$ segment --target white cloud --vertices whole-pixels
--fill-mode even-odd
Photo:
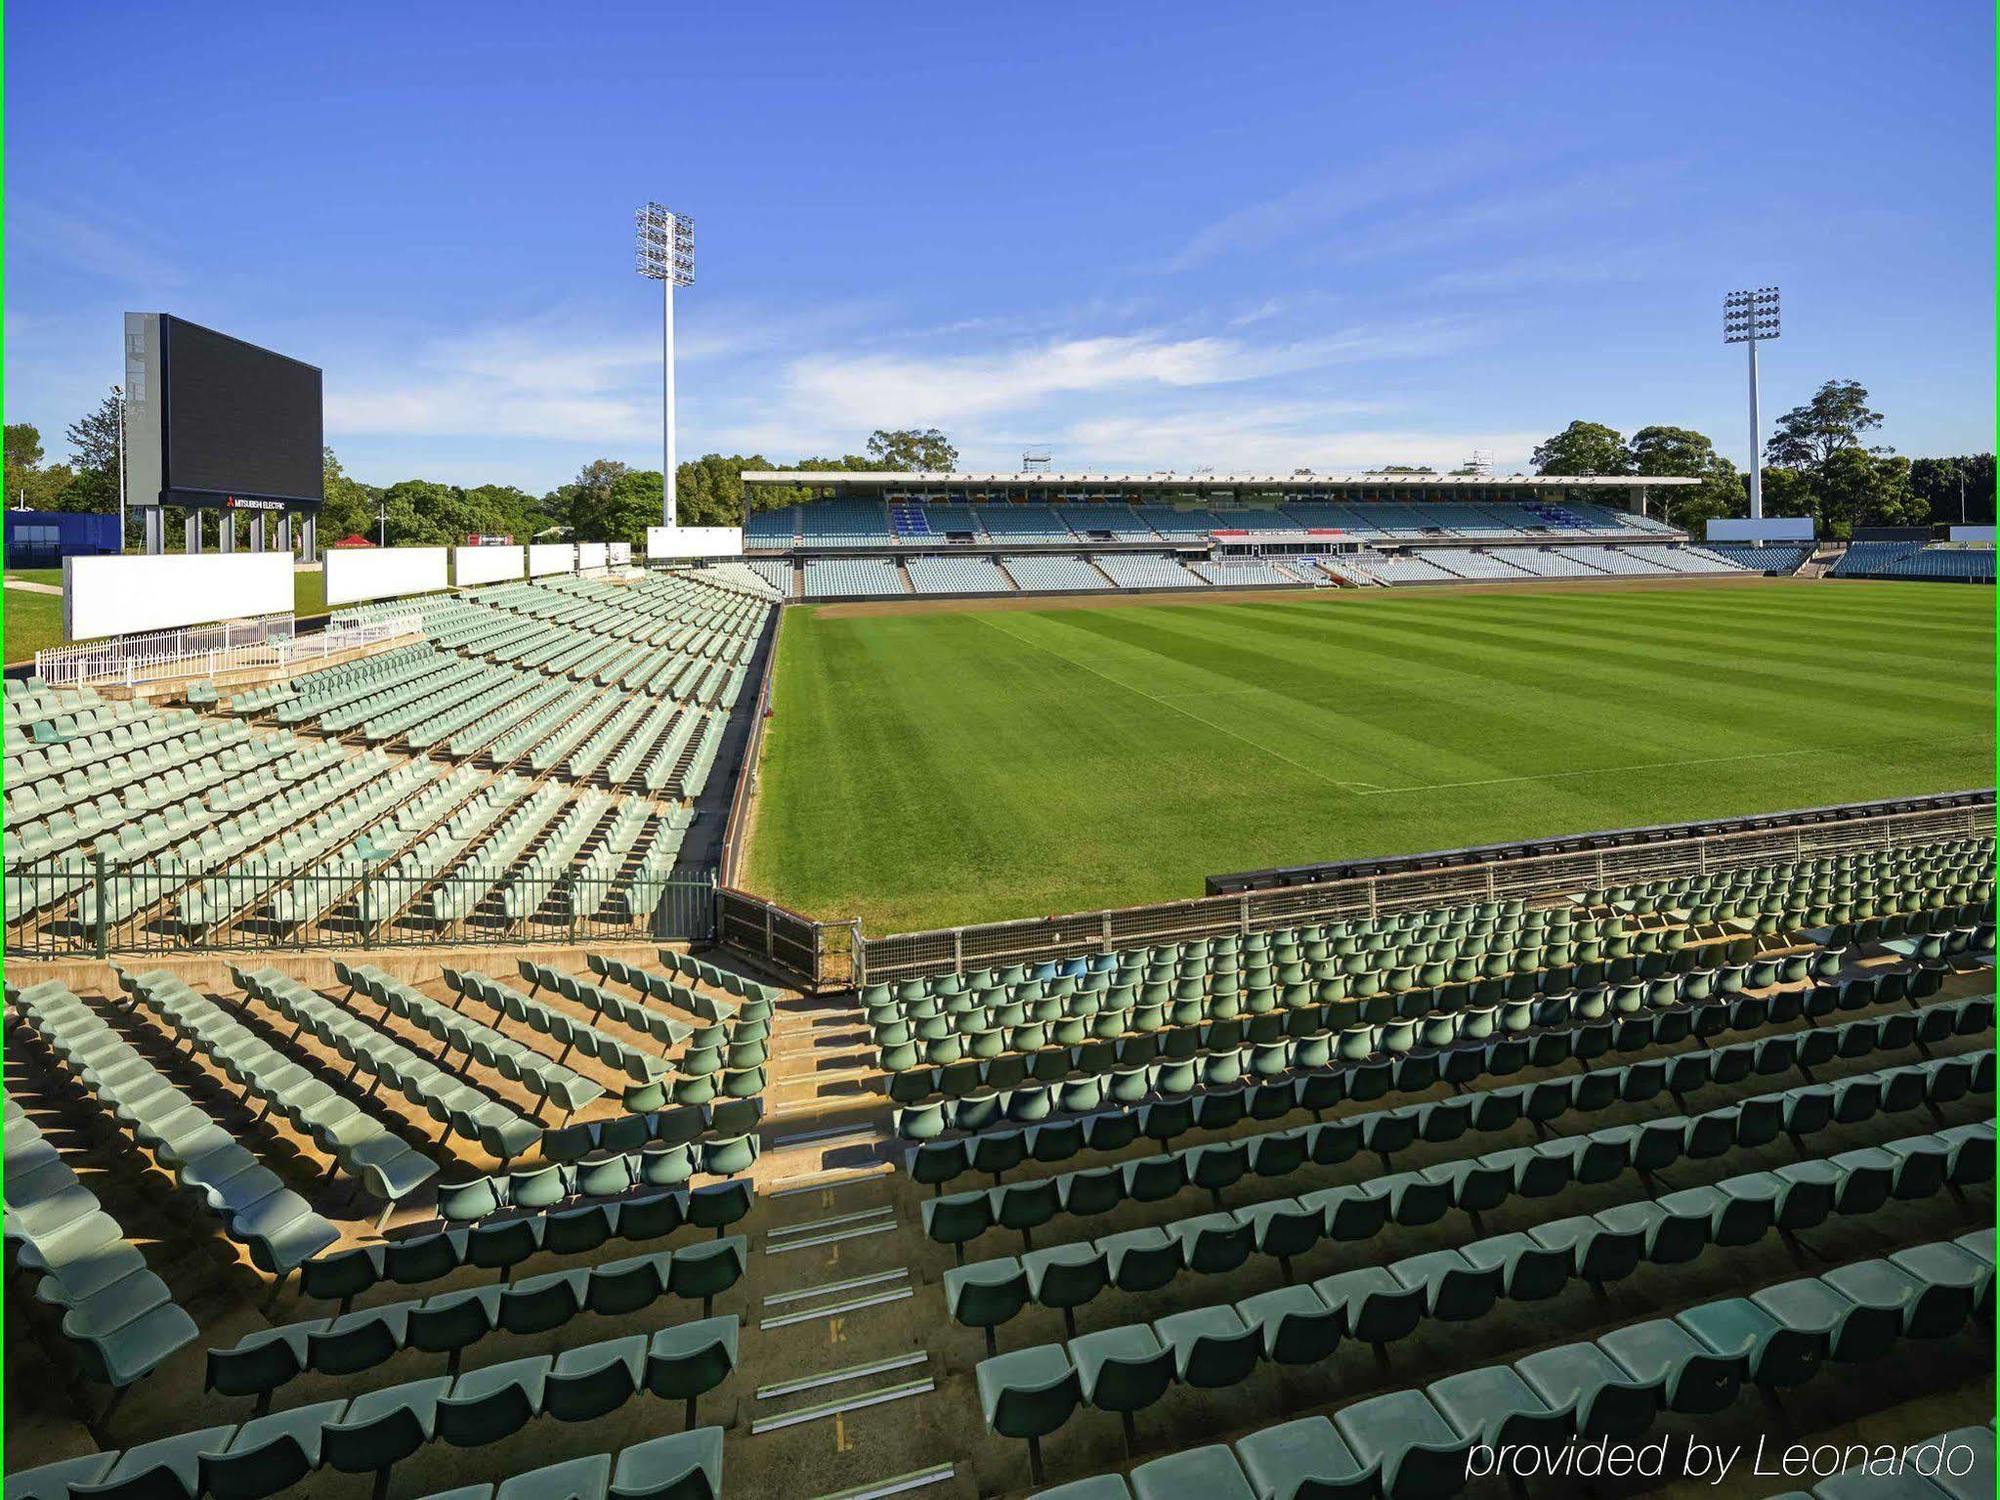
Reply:
[[[962,427],[1003,413],[1027,411],[1059,398],[1240,384],[1327,367],[1432,354],[1461,346],[1480,332],[1474,324],[1428,319],[1403,326],[1353,328],[1315,338],[1268,344],[1215,336],[1176,338],[1146,334],[1067,339],[976,354],[923,357],[906,354],[862,356],[812,355],[791,364],[784,383],[786,407],[857,424],[900,423]]]
[[[1192,407],[1142,416],[1111,415],[1074,422],[1058,438],[1060,449],[1095,467],[1192,469],[1197,467],[1284,472],[1303,466],[1329,473],[1368,471],[1392,464],[1429,465],[1442,471],[1456,466],[1476,450],[1489,450],[1501,472],[1522,466],[1544,434],[1510,431],[1412,428],[1382,425],[1372,420],[1348,426],[1341,417],[1380,418],[1380,410],[1361,404],[1294,401],[1268,404]]]
[[[8,196],[6,234],[10,259],[25,255],[54,261],[64,269],[150,289],[178,285],[183,280],[178,269],[152,248],[148,231],[142,223],[111,221],[16,192]]]

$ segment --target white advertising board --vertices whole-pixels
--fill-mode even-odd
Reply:
[[[325,598],[329,606],[442,590],[448,586],[448,555],[445,547],[399,547],[379,549],[328,549],[324,557]]]
[[[292,555],[288,552],[240,553],[187,555],[70,557],[64,561],[63,605],[65,634],[73,641],[178,628],[270,614],[287,614],[294,608]]]
[[[647,527],[647,557],[679,559],[735,557],[743,555],[743,532],[741,527]]]
[[[613,542],[607,545],[607,559],[610,566],[619,567],[631,564],[632,548],[630,543]]]
[[[574,572],[576,564],[576,548],[574,543],[531,544],[528,549],[528,572],[530,577]]]
[[[607,544],[585,542],[577,544],[577,567],[579,571],[585,572],[604,569],[607,562]]]
[[[1956,542],[1968,542],[1993,544],[1996,539],[1996,527],[1990,525],[1952,525],[1949,530],[1949,539]]]
[[[479,584],[517,580],[523,577],[526,549],[519,546],[457,546],[452,549],[452,565],[455,585],[461,588]]]
[[[1809,542],[1815,539],[1814,519],[1810,517],[1767,517],[1757,520],[1742,518],[1717,518],[1707,521],[1706,540],[1713,542]]]

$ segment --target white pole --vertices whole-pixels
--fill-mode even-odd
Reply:
[[[1759,381],[1756,349],[1758,341],[1753,331],[1747,342],[1748,360],[1750,438],[1750,470],[1749,491],[1750,519],[1761,520],[1763,516],[1761,493],[1761,444],[1759,422]]]
[[[127,511],[125,444],[126,405],[122,389],[115,387],[118,397],[118,455],[119,485],[120,555],[124,552]]]
[[[677,455],[675,409],[673,282],[670,277],[662,280],[663,300],[663,332],[664,480],[662,525],[671,528],[676,525],[676,487]]]

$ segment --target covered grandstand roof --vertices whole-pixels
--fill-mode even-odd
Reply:
[[[1058,489],[1080,487],[1173,491],[1246,488],[1291,490],[1406,487],[1413,488],[1502,488],[1535,487],[1628,490],[1699,483],[1693,478],[1646,476],[1458,475],[1443,474],[1371,473],[1345,475],[1192,472],[1113,473],[1109,472],[974,472],[826,470],[745,471],[742,476],[744,484],[807,485],[847,488],[909,487]]]

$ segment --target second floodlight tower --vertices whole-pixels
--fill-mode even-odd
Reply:
[[[1724,295],[1724,342],[1747,344],[1750,430],[1749,514],[1754,523],[1763,519],[1761,488],[1761,440],[1759,406],[1758,342],[1778,339],[1780,330],[1780,294],[1776,285],[1749,290],[1734,291]]]
[[[649,202],[636,213],[636,269],[643,276],[661,283],[663,298],[663,381],[664,477],[662,524],[670,528],[677,525],[676,488],[677,452],[675,405],[674,330],[674,288],[692,285],[694,278],[694,243],[692,218],[672,212],[656,202]]]

